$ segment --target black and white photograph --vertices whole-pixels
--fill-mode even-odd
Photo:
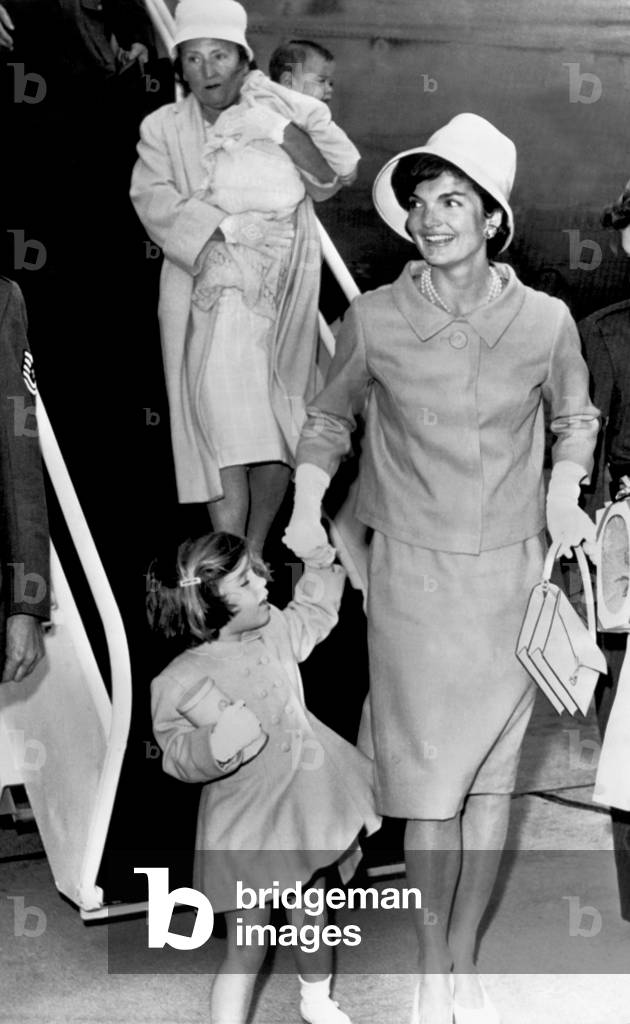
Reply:
[[[3,1024],[630,1024],[630,524],[630,2],[603,0],[0,0],[0,957]]]

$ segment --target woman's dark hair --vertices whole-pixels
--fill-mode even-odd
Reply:
[[[153,629],[169,637],[181,636],[192,646],[211,640],[216,640],[222,627],[228,623],[234,613],[217,589],[224,578],[235,570],[244,558],[249,558],[250,566],[262,577],[268,579],[270,575],[268,568],[260,558],[251,553],[246,539],[226,532],[217,532],[181,543],[174,557],[156,559],[151,563],[147,576],[146,610],[149,622]],[[191,581],[182,587],[183,581]]]
[[[622,230],[630,224],[630,179],[626,184],[622,193],[615,201],[604,209],[601,219],[602,226],[605,228],[612,228],[618,230]]]
[[[182,60],[182,49],[181,44],[177,46],[177,52],[173,62],[174,75],[177,82],[182,88],[185,96],[191,92],[190,87],[184,78]],[[227,41],[231,45],[236,47],[239,57],[239,64],[246,64],[250,71],[257,69],[256,60],[250,58],[244,47],[240,44]]]
[[[500,253],[509,235],[509,226],[506,212],[499,202],[457,166],[442,158],[428,153],[404,155],[397,163],[391,177],[391,184],[397,201],[404,210],[409,210],[411,197],[420,182],[437,179],[443,172],[449,172],[459,179],[469,183],[481,200],[485,216],[489,216],[497,210],[501,211],[502,219],[496,233],[487,243],[488,256],[493,259]]]

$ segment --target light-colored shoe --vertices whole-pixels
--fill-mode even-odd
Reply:
[[[453,1016],[454,1024],[501,1024],[499,1012],[490,999],[480,977],[479,982],[483,997],[483,1006],[478,1008],[469,1008],[461,1006],[455,1001],[453,1005]]]
[[[351,1020],[344,1012],[340,1010],[337,1002],[329,997],[327,999],[308,1004],[302,999],[300,1003],[300,1013],[304,1021],[308,1024],[352,1024]]]
[[[420,986],[421,982],[419,981],[415,986],[413,999],[412,1010],[410,1021],[410,1024],[424,1024],[420,1017],[419,1001],[420,993]],[[449,977],[449,985],[452,994],[452,978]]]
[[[419,1003],[420,981],[415,985],[410,1023],[411,1024],[420,1024],[419,1011]]]

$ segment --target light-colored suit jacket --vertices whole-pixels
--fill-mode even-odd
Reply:
[[[524,286],[508,266],[498,266],[508,279],[499,299],[460,318],[437,308],[421,294],[414,280],[424,266],[420,260],[409,263],[394,283],[356,298],[344,319],[325,387],[311,404],[298,448],[297,461],[313,463],[332,475],[350,446],[350,436],[367,397],[366,430],[363,439],[356,515],[362,522],[402,542],[443,551],[473,553],[505,546],[535,535],[545,526],[543,470],[546,408],[555,437],[552,460],[571,460],[590,472],[600,416],[589,398],[587,369],[581,354],[577,329],[564,302]]]

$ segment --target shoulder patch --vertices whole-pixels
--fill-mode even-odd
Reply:
[[[32,353],[28,349],[24,349],[22,357],[22,365],[21,369],[22,375],[26,388],[33,396],[37,395],[37,386]]]

